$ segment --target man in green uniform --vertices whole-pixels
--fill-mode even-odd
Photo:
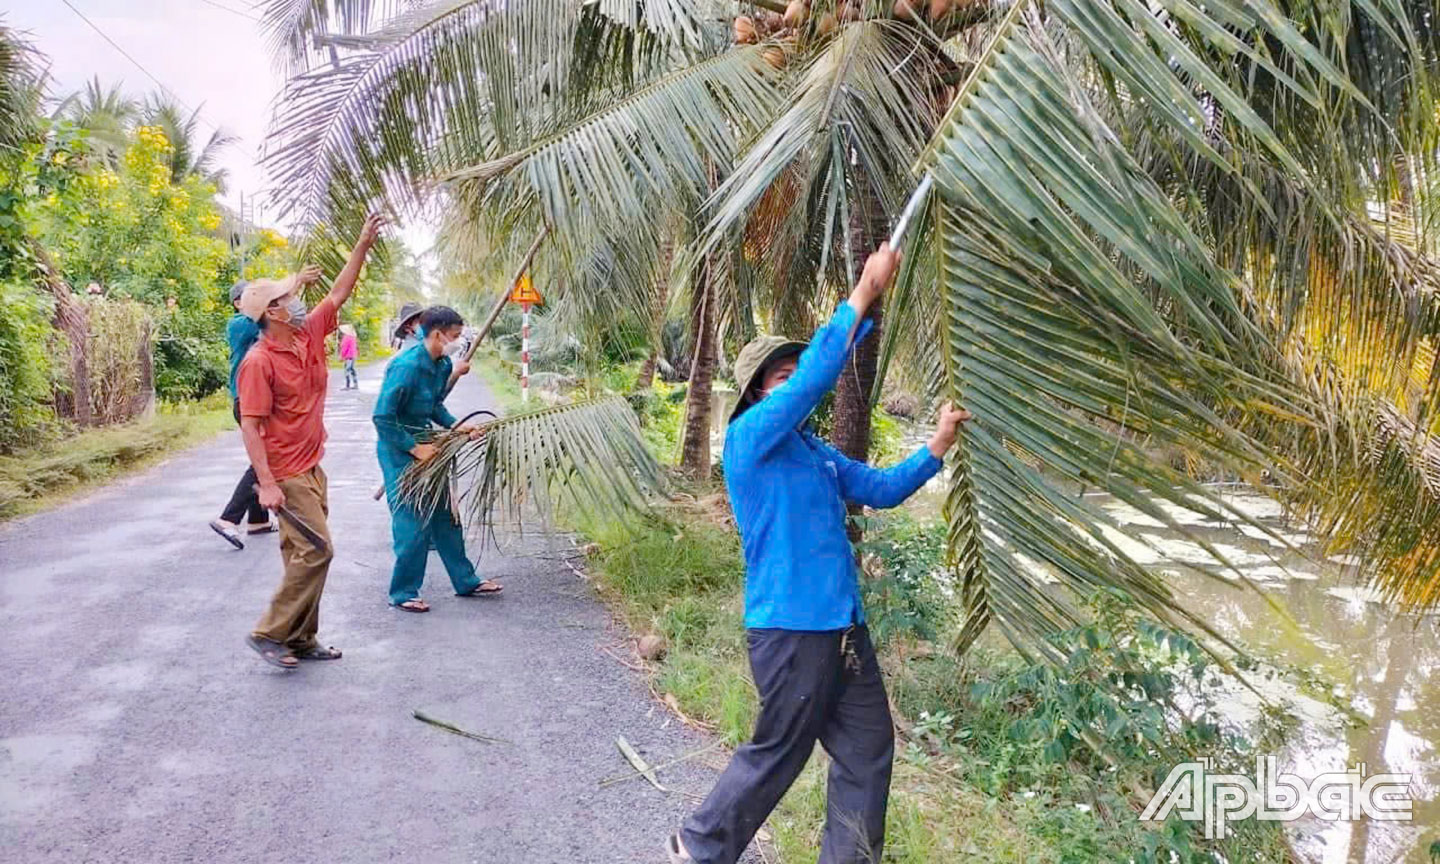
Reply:
[[[452,362],[445,354],[446,345],[460,338],[464,322],[460,315],[449,307],[437,306],[424,310],[419,317],[419,331],[424,336],[421,344],[396,356],[387,367],[372,419],[378,432],[377,454],[383,474],[386,498],[391,511],[395,561],[389,593],[390,604],[408,612],[427,612],[430,606],[418,597],[431,544],[439,553],[457,595],[473,597],[500,593],[502,586],[490,580],[480,580],[465,550],[463,532],[452,520],[449,507],[442,505],[428,518],[400,500],[399,479],[409,465],[432,458],[437,448],[425,440],[434,423],[446,428],[455,428],[457,420],[442,404],[451,387]]]

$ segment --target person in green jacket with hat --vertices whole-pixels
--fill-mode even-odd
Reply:
[[[463,531],[453,519],[448,501],[426,517],[400,498],[399,481],[406,468],[434,457],[437,448],[427,440],[434,425],[455,429],[457,420],[442,404],[451,387],[452,362],[446,354],[446,345],[460,338],[464,321],[454,309],[434,305],[415,316],[423,341],[395,357],[387,367],[372,418],[378,434],[377,454],[382,470],[386,500],[391,511],[395,560],[389,592],[390,604],[405,611],[423,613],[430,608],[419,596],[431,544],[442,558],[456,595],[470,597],[499,594],[503,587],[492,580],[480,580],[465,550]],[[478,436],[480,429],[471,427],[470,434]]]

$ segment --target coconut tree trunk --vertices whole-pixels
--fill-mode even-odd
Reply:
[[[866,316],[874,323],[871,334],[853,350],[850,360],[837,383],[833,411],[832,444],[849,458],[868,462],[871,432],[870,397],[876,381],[882,312],[881,301],[872,305]],[[878,197],[863,178],[859,178],[852,184],[858,192],[854,197],[847,240],[858,270],[870,252],[877,248],[885,230],[885,213]],[[852,541],[859,542],[862,531],[852,519],[846,528]],[[863,508],[853,505],[848,512],[857,516]]]
[[[651,390],[658,361],[658,348],[652,347],[646,359],[640,367],[634,387],[635,391]]]
[[[875,382],[878,360],[879,331],[882,319],[880,308],[878,303],[871,308],[867,317],[874,322],[874,331],[856,347],[836,386],[834,406],[834,422],[831,443],[844,454],[859,461],[867,461],[869,454],[871,427],[870,398]]]
[[[694,478],[707,478],[710,473],[710,435],[713,380],[716,362],[716,330],[715,301],[716,255],[712,254],[702,266],[693,286],[690,312],[692,359],[687,395],[685,425],[683,435],[681,469]]]
[[[654,377],[663,335],[665,311],[668,300],[668,285],[669,269],[673,248],[671,239],[667,236],[660,251],[660,263],[652,286],[650,328],[651,347],[648,355],[640,368],[634,387],[637,391],[651,389]]]

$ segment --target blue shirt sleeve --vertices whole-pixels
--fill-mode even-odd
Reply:
[[[804,422],[829,390],[833,388],[845,365],[851,345],[863,340],[873,324],[867,319],[861,321],[853,343],[848,337],[856,322],[857,312],[847,303],[841,305],[829,321],[817,331],[799,358],[796,370],[788,380],[736,419],[727,433],[727,439],[733,438],[735,455],[753,459],[764,455]]]
[[[413,436],[399,419],[400,410],[410,397],[413,383],[413,367],[406,363],[392,362],[386,371],[373,413],[372,419],[381,441],[406,453],[414,448],[416,442]]]
[[[449,394],[448,380],[453,367],[451,360],[447,357],[442,357],[437,366],[437,374],[440,383],[437,392],[439,393],[431,417],[434,422],[448,429],[454,426],[457,420],[444,405],[444,400]]]
[[[926,447],[920,447],[905,460],[886,469],[875,468],[865,463],[851,459],[817,437],[807,436],[809,443],[835,464],[842,498],[848,501],[879,509],[896,507],[912,495],[943,467],[943,461],[933,456]]]

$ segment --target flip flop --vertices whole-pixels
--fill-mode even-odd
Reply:
[[[259,654],[262,660],[271,665],[288,670],[295,670],[298,666],[298,661],[290,651],[281,643],[251,634],[246,636],[246,643]],[[289,659],[293,662],[287,663],[283,661]]]
[[[246,523],[246,535],[255,535],[273,533],[277,533],[280,529],[277,521],[272,519],[269,523],[252,524]]]
[[[232,545],[235,549],[244,550],[244,544],[234,526],[229,526],[219,520],[213,520],[208,523],[210,528],[216,533]]]
[[[425,613],[430,611],[430,607],[417,597],[400,604],[392,604],[394,607],[403,611],[414,613]]]
[[[673,834],[667,839],[666,846],[666,850],[668,861],[672,864],[691,864],[695,861],[682,846],[680,839],[679,834]]]
[[[457,594],[457,596],[464,597],[475,597],[492,596],[500,594],[503,590],[503,586],[493,581],[487,579],[480,583],[468,592]],[[487,585],[492,587],[487,588]]]
[[[339,660],[342,656],[342,652],[332,646],[322,646],[318,644],[304,651],[294,653],[298,660]]]

